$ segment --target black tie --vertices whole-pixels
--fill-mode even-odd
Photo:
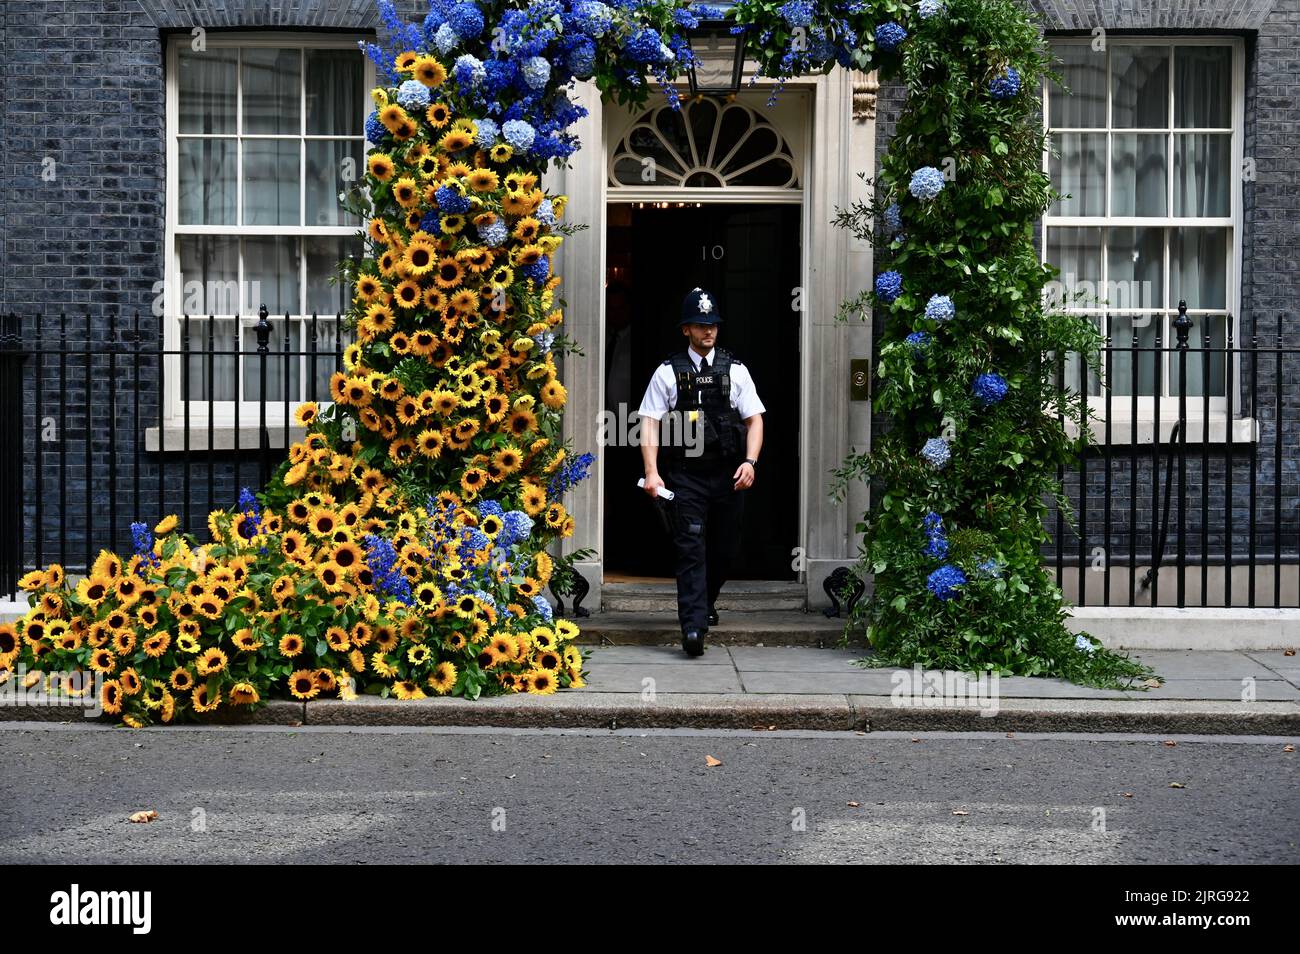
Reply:
[[[700,373],[707,373],[709,369],[709,364],[707,358],[701,358],[699,370]]]

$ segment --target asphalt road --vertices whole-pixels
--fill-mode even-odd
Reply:
[[[983,736],[748,732],[266,728],[127,730],[30,725],[0,727],[0,862],[244,862],[259,863],[542,862],[1119,863],[1295,863],[1300,861],[1300,755],[1283,751],[1293,739],[1182,738],[1172,747],[1155,738],[1100,736]],[[159,813],[152,824],[131,824],[128,815],[149,808]]]

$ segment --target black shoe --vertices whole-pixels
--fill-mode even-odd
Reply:
[[[703,635],[700,631],[692,629],[684,632],[682,640],[682,647],[688,656],[697,657],[703,654],[704,650],[704,642]]]
[[[707,617],[707,622],[709,626],[716,626],[719,622],[719,618],[716,609],[710,607]]]

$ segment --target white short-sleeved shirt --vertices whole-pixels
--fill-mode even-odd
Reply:
[[[639,415],[659,421],[673,405],[677,396],[676,378],[671,364],[660,364],[652,377],[639,408]],[[739,413],[742,420],[746,420],[754,415],[764,413],[765,408],[758,396],[754,382],[747,368],[733,359],[730,369],[730,403]],[[694,349],[688,347],[687,352],[695,369],[699,369],[701,357]],[[706,356],[712,368],[715,361],[715,349],[711,349]]]

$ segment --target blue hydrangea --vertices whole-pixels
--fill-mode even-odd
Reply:
[[[440,213],[436,211],[431,211],[425,213],[421,218],[419,225],[420,229],[435,236],[442,236],[442,231],[440,221]]]
[[[462,39],[449,24],[443,23],[435,33],[433,42],[435,47],[441,55],[446,55],[462,44]]]
[[[996,373],[982,373],[975,378],[972,387],[972,392],[978,402],[987,407],[999,402],[1006,396],[1008,389],[1008,383],[1005,378]]]
[[[544,254],[539,257],[537,261],[529,265],[524,265],[519,268],[520,273],[540,284],[545,282],[548,278],[549,274],[549,257]]]
[[[538,222],[544,226],[550,227],[555,225],[557,220],[554,211],[553,201],[548,198],[541,201],[534,215]]]
[[[379,119],[377,111],[372,111],[366,121],[365,128],[367,140],[374,144],[380,143],[383,138],[387,133],[387,129]]]
[[[544,332],[540,332],[532,337],[538,348],[540,354],[548,354],[551,350],[554,344],[555,336],[553,332],[548,331]]]
[[[940,470],[947,466],[951,458],[951,454],[948,443],[944,438],[937,437],[927,440],[921,451],[921,455],[932,468]]]
[[[611,28],[613,17],[613,11],[605,3],[594,0],[581,0],[573,5],[572,14],[582,32],[591,37],[600,38]]]
[[[493,120],[486,118],[476,120],[477,130],[475,140],[477,145],[484,149],[489,149],[496,143],[496,139],[500,134],[500,126]]]
[[[1090,654],[1095,653],[1096,646],[1088,637],[1082,634],[1076,635],[1075,648],[1080,651]]]
[[[475,4],[467,2],[454,4],[448,13],[447,19],[451,26],[459,36],[466,38],[474,38],[480,35],[484,28],[484,18],[482,13]]]
[[[436,190],[435,196],[438,207],[443,213],[456,214],[467,212],[471,206],[470,199],[460,194],[453,186],[442,186]]]
[[[927,544],[924,550],[925,554],[931,558],[941,560],[947,557],[949,548],[941,515],[929,510],[924,519],[924,525],[927,538]]]
[[[536,130],[530,123],[519,119],[513,119],[505,122],[502,127],[502,133],[505,139],[517,150],[525,153],[532,145],[536,136]]]
[[[898,22],[891,21],[878,25],[875,29],[875,39],[878,48],[885,52],[891,52],[897,49],[907,37],[907,32]]]
[[[469,54],[463,54],[456,59],[452,72],[457,84],[465,90],[482,82],[486,75],[483,63],[477,58]]]
[[[813,5],[811,0],[790,0],[779,7],[778,11],[788,24],[792,27],[807,27],[811,25],[813,17]]]
[[[945,186],[943,174],[939,169],[931,166],[926,166],[916,170],[913,174],[909,184],[909,192],[919,200],[933,200]]]
[[[938,295],[932,295],[925,307],[925,318],[940,322],[951,320],[955,315],[955,306],[950,296]]]
[[[537,90],[544,89],[551,76],[551,64],[544,57],[535,56],[524,59],[521,70],[525,83],[531,88]]]
[[[499,247],[508,239],[509,231],[504,221],[499,218],[490,223],[477,227],[478,234],[485,244],[491,247]]]
[[[636,63],[647,64],[660,62],[663,58],[662,52],[663,44],[660,35],[655,29],[646,27],[639,30],[628,40],[624,47],[624,52],[631,61]]]
[[[527,538],[531,532],[534,521],[525,511],[512,510],[505,513],[503,517],[503,527],[502,534],[506,537],[502,544],[507,545],[518,542]]]
[[[587,79],[594,73],[596,56],[596,46],[591,40],[584,38],[569,51],[568,58],[569,70],[579,79]]]
[[[878,275],[875,280],[874,287],[876,296],[885,303],[891,303],[897,299],[901,293],[903,280],[901,274],[893,270],[889,270]]]
[[[1021,78],[1019,72],[1013,67],[1008,67],[1004,73],[990,81],[988,88],[990,96],[997,100],[1004,100],[1012,98],[1021,90]]]
[[[981,560],[977,563],[976,568],[982,575],[989,577],[996,577],[1000,575],[1003,568],[1001,564],[992,557],[988,557]]]
[[[500,503],[493,499],[481,499],[478,504],[478,511],[480,518],[491,516],[502,518],[504,515],[504,510]]]
[[[532,602],[537,611],[544,621],[549,624],[553,621],[553,609],[550,603],[541,595],[533,596]]]
[[[959,595],[958,588],[968,582],[966,577],[960,568],[949,564],[945,564],[934,571],[927,577],[927,587],[934,596],[942,601],[948,601]]]
[[[932,339],[930,335],[923,331],[915,331],[906,336],[906,342],[914,352],[919,352],[924,350],[930,343]]]
[[[917,14],[923,19],[929,19],[945,12],[945,5],[939,0],[922,0],[917,7]]]
[[[888,230],[892,233],[898,233],[902,231],[903,227],[901,215],[901,208],[897,202],[890,204],[886,209],[883,215],[883,220]]]
[[[406,80],[400,86],[396,95],[396,99],[399,105],[408,110],[420,109],[428,106],[430,102],[430,90],[422,83],[415,80]]]
[[[489,593],[481,589],[476,589],[473,594],[481,603],[494,609],[496,608],[496,599]]]

